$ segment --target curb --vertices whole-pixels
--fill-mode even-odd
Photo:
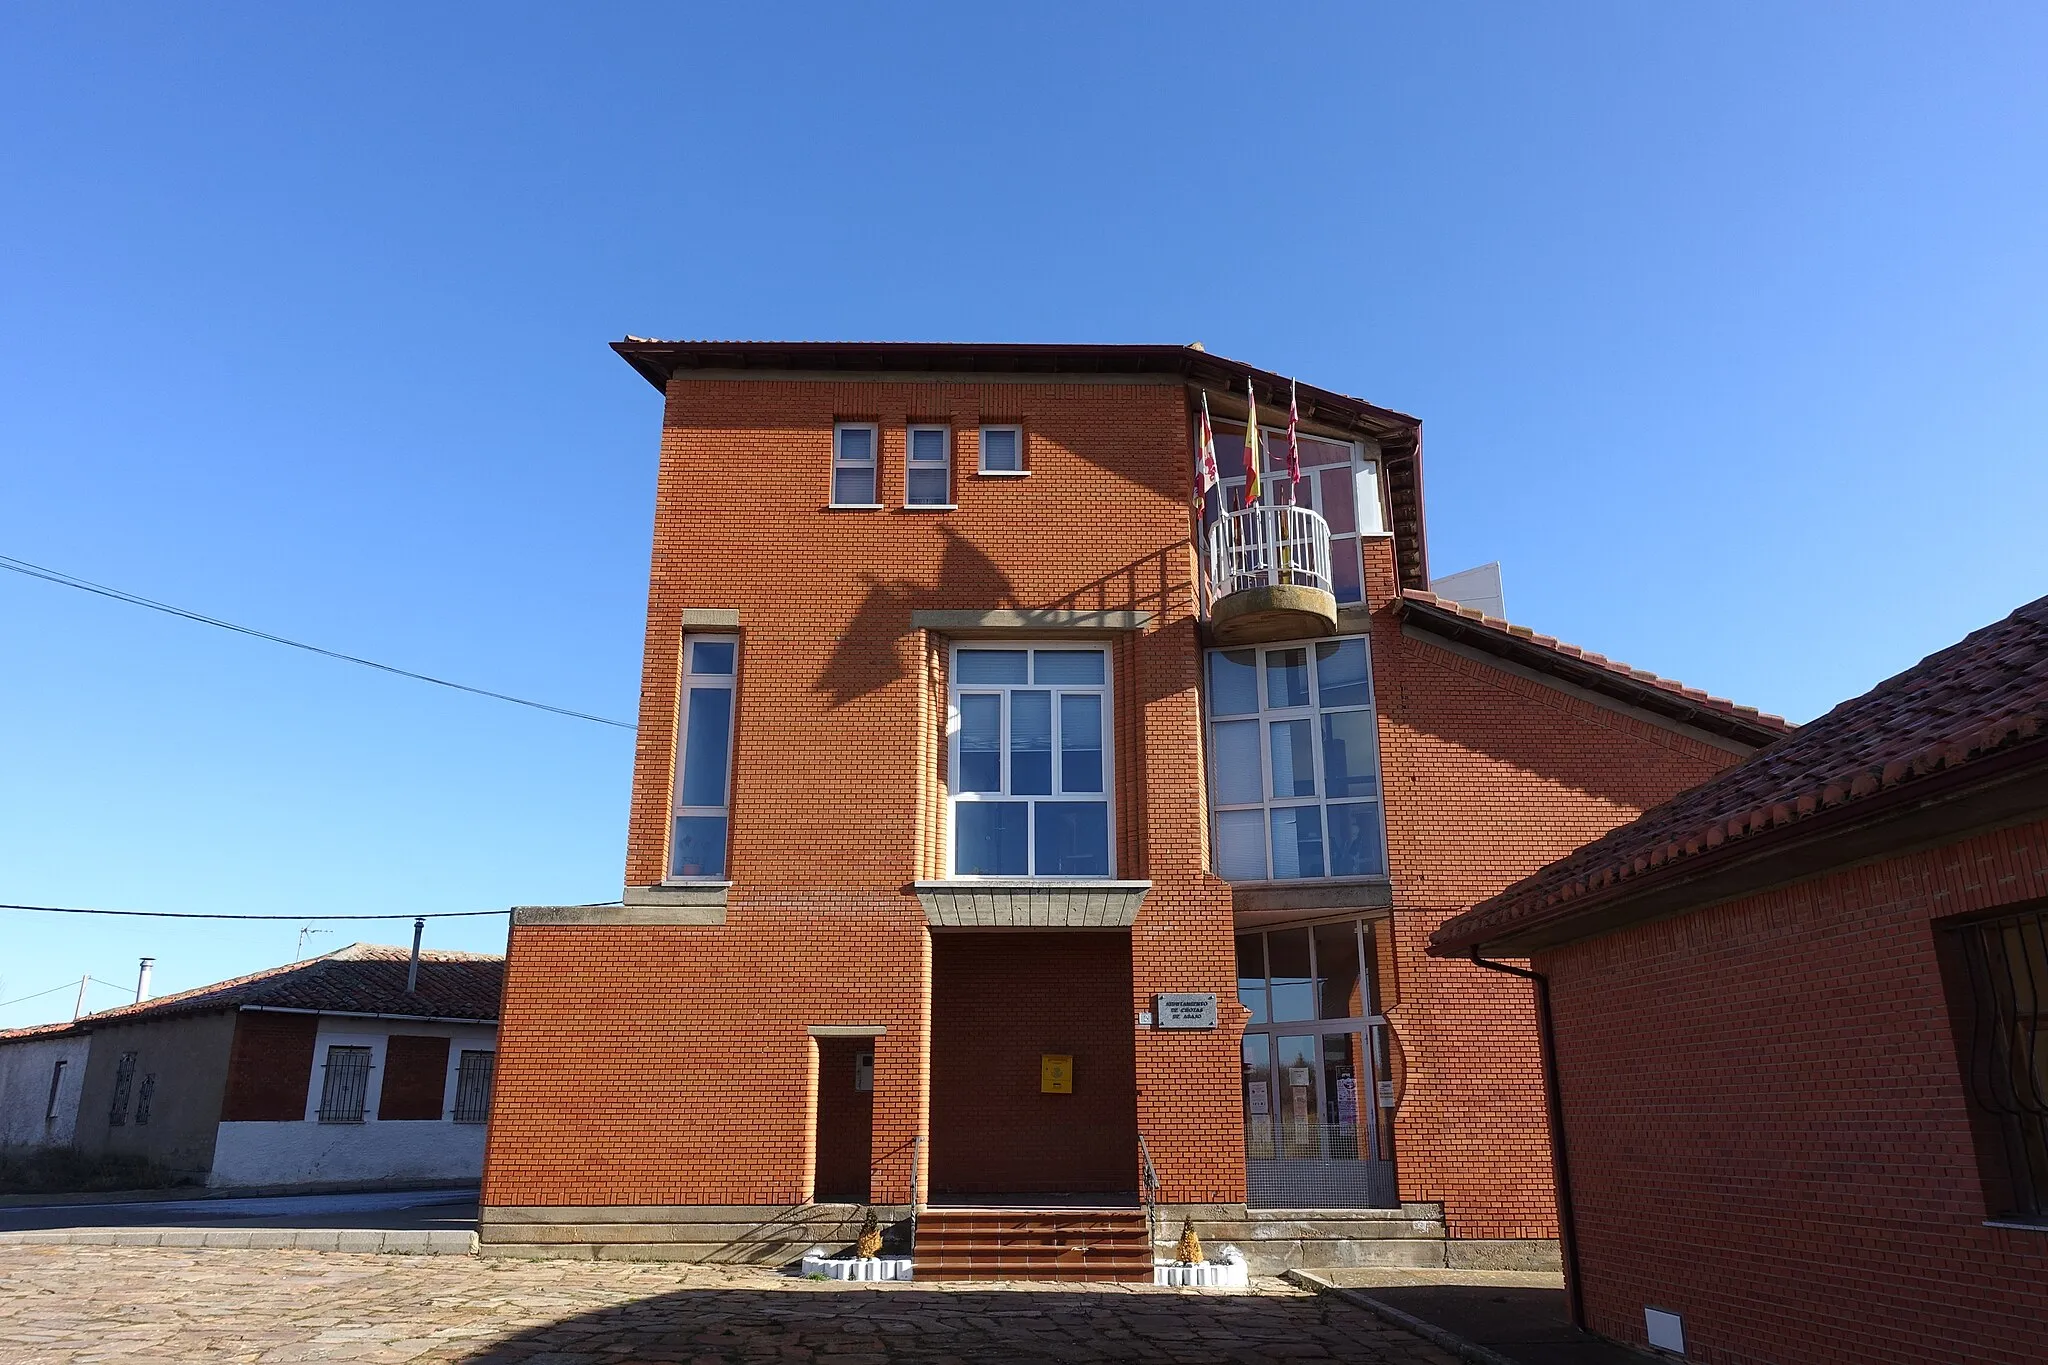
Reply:
[[[474,1232],[456,1230],[290,1229],[93,1228],[0,1232],[0,1247],[28,1245],[115,1246],[257,1250],[289,1249],[371,1254],[476,1255],[479,1240]]]
[[[1363,1309],[1391,1324],[1416,1335],[1474,1365],[1519,1365],[1515,1361],[1485,1346],[1468,1340],[1354,1289],[1343,1288],[1303,1270],[1287,1270],[1280,1277],[1297,1287],[1336,1297]]]

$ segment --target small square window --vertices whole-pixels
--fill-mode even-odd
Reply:
[[[910,426],[908,430],[906,480],[906,507],[942,507],[951,505],[950,454],[950,429],[943,426]]]
[[[871,424],[841,424],[835,428],[835,444],[831,496],[832,506],[869,508],[879,506],[877,479],[877,428]]]
[[[1011,425],[983,426],[980,433],[980,473],[1024,475],[1022,431],[1020,426]]]

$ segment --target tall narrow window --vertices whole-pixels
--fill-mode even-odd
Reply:
[[[1951,928],[1949,945],[1958,951],[1962,970],[1950,974],[1950,992],[1979,1154],[1979,1168],[1989,1210],[1994,1217],[2048,1226],[2048,910],[2037,910]]]
[[[906,505],[916,507],[943,507],[951,504],[950,453],[950,428],[932,425],[909,427],[906,479]]]
[[[1230,881],[1289,880],[1385,875],[1376,725],[1366,639],[1352,637],[1271,648],[1212,651],[1208,657],[1209,757],[1217,873]]]
[[[868,508],[879,506],[877,475],[878,430],[873,424],[840,424],[835,429],[835,444],[832,480],[832,506]]]
[[[495,1059],[494,1050],[463,1049],[459,1056],[456,1099],[453,1118],[456,1123],[485,1123],[489,1114]]]
[[[1100,648],[962,646],[953,651],[951,675],[951,795],[953,874],[959,876],[1112,877],[1110,783],[1112,771],[1107,650]]]
[[[136,1104],[135,1123],[139,1126],[146,1126],[150,1121],[157,1078],[156,1073],[147,1073],[143,1076]]]
[[[673,822],[670,873],[676,879],[724,880],[726,874],[731,758],[738,639],[734,636],[689,635],[684,640],[681,710],[672,810]]]
[[[109,1126],[124,1126],[128,1120],[128,1113],[138,1054],[131,1051],[122,1054],[118,1060],[109,1112]]]
[[[318,1120],[322,1123],[363,1123],[365,1117],[372,1049],[367,1046],[330,1045],[327,1050]]]
[[[58,1118],[61,1086],[68,1066],[68,1059],[58,1059],[53,1066],[45,1117],[47,1121],[53,1121]]]
[[[980,428],[980,472],[986,474],[1021,475],[1025,473],[1022,450],[1022,427],[1013,425],[991,425]]]

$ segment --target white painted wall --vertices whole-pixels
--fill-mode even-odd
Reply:
[[[487,1124],[452,1122],[460,1057],[463,1050],[495,1051],[496,1027],[321,1016],[302,1121],[220,1122],[208,1184],[214,1187],[392,1180],[475,1180],[481,1177]],[[450,1040],[441,1120],[382,1121],[376,1116],[390,1035],[447,1036]],[[363,1123],[320,1123],[318,1117],[329,1046],[365,1046],[372,1049]]]
[[[82,1034],[20,1040],[0,1045],[0,1146],[33,1147],[67,1146],[74,1140],[90,1042],[90,1037]],[[66,1062],[58,1090],[55,1119],[49,1119],[51,1079],[58,1060]]]

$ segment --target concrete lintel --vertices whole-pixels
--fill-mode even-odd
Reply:
[[[811,1038],[854,1038],[882,1036],[886,1034],[886,1025],[812,1025],[806,1030]]]
[[[530,906],[512,908],[512,921],[515,926],[608,926],[631,927],[723,925],[726,917],[726,884],[686,888],[689,894],[648,896],[643,893],[667,891],[671,888],[628,888],[624,905]]]
[[[1156,613],[1146,610],[1108,610],[1094,611],[1045,609],[933,610],[914,610],[910,615],[913,628],[943,633],[1035,631],[1075,631],[1124,632],[1144,629],[1155,619]]]
[[[1326,910],[1387,908],[1392,904],[1391,883],[1387,878],[1361,878],[1281,885],[1236,885],[1232,890],[1233,911],[1239,914],[1257,914],[1265,916],[1292,911],[1307,913]]]
[[[969,879],[915,882],[912,887],[926,913],[929,927],[966,929],[1129,929],[1152,884],[1149,880],[1055,879]]]
[[[737,629],[740,624],[740,611],[736,608],[718,608],[697,607],[682,609],[680,624],[686,629]]]

